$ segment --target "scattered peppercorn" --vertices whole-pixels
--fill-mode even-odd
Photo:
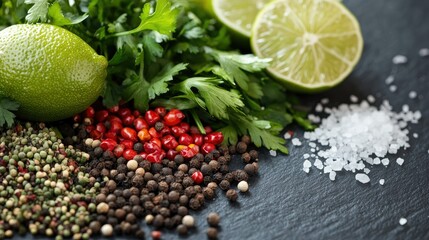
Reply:
[[[238,196],[237,192],[235,192],[237,191],[233,189],[229,189],[226,193],[226,195],[227,199],[231,201],[231,202],[235,202],[237,200]]]
[[[220,221],[220,217],[217,213],[213,212],[212,212],[208,214],[207,221],[209,225],[213,227],[217,227],[218,226]]]
[[[207,230],[207,237],[210,239],[218,239],[218,231],[217,229],[213,227],[209,227]]]

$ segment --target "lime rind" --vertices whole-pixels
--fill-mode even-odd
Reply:
[[[264,6],[264,8],[257,16],[251,32],[251,46],[254,52],[257,56],[265,58],[269,57],[274,59],[273,65],[267,69],[270,74],[292,90],[302,92],[319,92],[330,88],[342,82],[351,72],[358,62],[361,56],[363,48],[363,42],[359,24],[357,20],[354,16],[346,7],[336,0],[276,0]],[[310,10],[290,14],[299,14],[302,16],[297,16],[293,25],[296,29],[287,32],[288,37],[277,36],[268,40],[266,44],[273,48],[277,47],[281,50],[274,53],[280,55],[287,53],[290,49],[294,50],[296,55],[297,45],[302,44],[303,40],[310,41],[316,37],[317,43],[312,43],[319,45],[317,49],[313,47],[313,64],[307,55],[299,57],[308,59],[305,61],[292,61],[296,60],[295,56],[289,56],[290,61],[276,62],[276,56],[269,55],[261,52],[260,46],[265,39],[260,38],[262,25],[267,18],[274,22],[276,17],[269,11],[279,8],[280,4],[292,4],[297,3],[305,3],[312,7],[317,7],[317,4],[322,3],[336,11],[337,16],[332,16],[328,23],[324,22],[323,29],[314,22],[304,26],[307,22],[302,22],[302,18],[307,18],[314,19],[321,16],[323,17],[323,13],[318,12],[318,16],[314,17],[305,16]],[[312,63],[314,67],[318,64],[327,65],[333,65],[327,70],[339,71],[338,76],[324,81],[315,78],[320,74],[320,68],[313,72],[314,81],[308,80],[308,75],[305,80],[298,80],[290,74],[285,74],[281,72],[286,68],[294,67],[295,72],[299,72],[299,74],[308,74],[308,68]],[[339,56],[335,44],[349,44],[348,41],[338,41],[339,38],[348,37],[348,35],[354,36],[354,46],[345,49],[350,52],[345,52],[352,58],[344,58],[344,56]],[[332,54],[330,62],[318,58],[318,51],[322,53],[322,57]],[[332,37],[325,33],[320,33],[333,26],[333,32]],[[289,30],[282,26],[282,22],[275,22],[275,27],[283,29],[284,31]],[[337,24],[338,16],[345,18],[345,23]],[[346,30],[338,33],[341,29],[344,24]],[[297,64],[308,64],[307,66],[303,65],[297,66]],[[298,27],[304,29],[301,33]],[[279,65],[284,68],[279,71]],[[263,33],[264,34],[269,34],[269,30]],[[307,30],[313,26],[317,27]],[[337,35],[342,33],[344,36]],[[339,63],[334,64],[335,60]],[[284,45],[281,49],[279,46]],[[348,29],[352,31],[345,31]]]

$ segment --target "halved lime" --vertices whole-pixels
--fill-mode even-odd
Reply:
[[[251,47],[257,56],[263,58],[272,58],[272,62],[268,70],[270,74],[292,90],[303,92],[317,92],[333,87],[345,79],[351,72],[360,59],[363,47],[363,41],[359,23],[350,11],[342,4],[335,0],[276,0],[264,7],[256,18],[252,28]]]
[[[249,38],[251,34],[252,25],[256,17],[261,9],[268,3],[273,0],[211,0],[210,6],[212,10],[215,15],[220,21],[234,32],[245,38]]]

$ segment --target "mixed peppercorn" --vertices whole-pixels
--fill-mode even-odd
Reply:
[[[14,135],[10,130],[3,134],[0,147],[0,204],[1,215],[0,238],[11,237],[14,231],[26,232],[27,227],[31,233],[78,239],[85,239],[94,234],[109,236],[121,234],[143,238],[145,234],[139,223],[142,219],[154,228],[151,234],[152,238],[161,238],[161,228],[175,229],[180,235],[186,235],[195,224],[194,218],[189,215],[189,210],[200,210],[207,201],[214,199],[218,188],[224,191],[227,198],[231,201],[236,201],[239,193],[231,187],[240,182],[238,189],[245,192],[243,185],[248,188],[247,180],[258,172],[258,152],[254,150],[247,151],[251,140],[245,135],[238,144],[233,146],[222,145],[223,139],[222,133],[213,131],[210,127],[205,127],[202,134],[198,128],[184,121],[186,116],[179,110],[160,108],[141,113],[122,106],[117,106],[109,109],[97,109],[90,107],[84,112],[74,117],[73,129],[64,135],[64,143],[74,145],[76,148],[64,146],[52,130],[46,135],[44,127],[40,131],[48,137],[41,139],[30,126],[18,133],[25,135],[11,143],[8,137]],[[46,214],[28,219],[5,209],[20,202],[16,190],[12,191],[11,186],[24,189],[20,194],[38,199],[42,210],[46,209]],[[212,212],[207,219],[210,227],[207,231],[208,238],[213,239],[217,238],[220,217]],[[229,164],[235,155],[240,155],[244,165],[243,170],[231,170]],[[31,206],[22,208],[32,212],[40,208]],[[40,184],[39,192],[31,192],[26,188],[37,189]],[[11,146],[17,146],[18,150],[11,150]],[[17,183],[11,183],[10,179],[16,179]],[[15,218],[19,219],[19,224],[15,224]],[[31,145],[28,141],[33,141],[36,145]],[[74,216],[78,211],[79,217]]]

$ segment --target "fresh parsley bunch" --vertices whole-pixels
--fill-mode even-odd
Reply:
[[[109,60],[108,76],[102,102],[108,107],[118,104],[122,100],[133,103],[136,109],[144,112],[151,106],[162,106],[181,109],[190,115],[203,133],[202,122],[208,123],[223,132],[226,142],[236,143],[239,136],[248,134],[256,146],[280,151],[286,154],[285,140],[278,136],[284,127],[294,121],[308,129],[313,127],[304,119],[302,113],[294,110],[295,98],[288,96],[282,87],[265,74],[264,70],[270,63],[270,59],[260,59],[251,54],[241,52],[232,45],[228,31],[214,19],[202,10],[199,1],[169,0],[146,1],[136,0],[127,1],[115,0],[20,0],[16,1],[3,1],[0,11],[0,24],[4,27],[14,24],[44,22],[64,27],[78,35]],[[0,103],[0,126],[7,122],[10,126],[14,116],[10,111],[16,110],[17,105],[10,101],[3,99]]]

